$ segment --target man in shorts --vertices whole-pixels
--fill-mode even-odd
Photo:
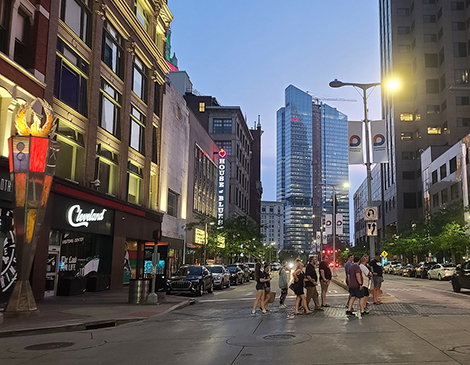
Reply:
[[[370,262],[370,265],[372,269],[373,277],[372,275],[373,291],[373,296],[374,304],[378,305],[383,303],[379,300],[379,297],[383,280],[383,268],[381,259],[379,254],[378,253],[375,255],[375,259]]]
[[[366,298],[364,294],[363,286],[364,280],[361,269],[359,266],[360,257],[354,257],[354,264],[350,267],[348,277],[348,285],[350,296],[351,297],[348,304],[348,309],[346,312],[347,315],[354,315],[352,310],[355,299],[357,298],[359,299],[360,311],[362,316],[369,314],[364,311],[366,304]]]

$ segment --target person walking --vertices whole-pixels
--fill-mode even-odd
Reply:
[[[317,286],[318,282],[318,278],[315,267],[316,262],[316,258],[313,256],[311,256],[306,266],[305,273],[306,276],[305,287],[307,291],[306,299],[307,303],[307,307],[309,305],[311,300],[313,299],[315,306],[314,310],[324,310],[320,306],[318,295]]]
[[[265,281],[265,294],[264,305],[264,309],[269,312],[270,311],[268,308],[269,301],[270,295],[271,290],[270,285],[271,278],[270,273],[270,266],[269,264],[265,264],[263,273]]]
[[[299,310],[300,305],[301,301],[306,314],[314,313],[310,311],[307,305],[306,298],[304,292],[304,283],[306,279],[303,270],[304,264],[298,260],[296,269],[293,274],[294,284],[294,292],[296,295],[295,314],[297,315],[302,313]]]
[[[365,300],[363,287],[364,281],[361,269],[359,266],[360,257],[354,257],[354,264],[350,267],[348,277],[349,287],[348,285],[350,295],[351,297],[349,301],[348,308],[346,312],[347,315],[353,315],[353,305],[357,297],[359,301],[361,315],[366,315],[369,313],[364,311],[365,307]]]
[[[329,268],[328,261],[328,257],[324,254],[322,261],[319,266],[320,275],[321,295],[321,303],[322,301],[321,307],[329,307],[329,306],[326,302],[326,295],[328,291],[328,289],[332,276],[331,269]]]
[[[259,303],[261,305],[262,311],[263,314],[267,314],[266,308],[264,307],[265,295],[265,284],[267,280],[264,278],[264,274],[262,270],[261,269],[261,263],[257,262],[255,266],[256,293],[256,297],[254,302],[253,307],[251,314],[256,314],[256,309]]]
[[[284,304],[287,296],[288,288],[288,284],[286,268],[286,261],[283,261],[282,264],[281,268],[279,271],[279,287],[281,291],[280,298],[280,303],[279,308],[284,309],[288,307]]]
[[[370,263],[370,264],[372,271],[373,294],[373,296],[374,304],[379,305],[383,303],[379,300],[379,297],[383,280],[383,268],[381,259],[380,254],[376,253],[375,257]]]
[[[352,254],[348,254],[348,257],[346,262],[344,266],[345,274],[345,281],[347,286],[349,285],[348,283],[348,279],[349,269],[352,265],[353,263],[354,255]],[[349,296],[346,304],[346,308],[348,308],[349,304],[349,299],[350,301],[351,296]]]

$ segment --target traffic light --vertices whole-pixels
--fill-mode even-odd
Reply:
[[[9,231],[13,230],[13,222],[12,217],[4,215],[0,216],[0,232],[5,233],[9,232]]]
[[[332,250],[331,249],[327,249],[327,254],[331,254],[332,252]]]

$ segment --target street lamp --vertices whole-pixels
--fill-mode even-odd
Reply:
[[[345,86],[351,86],[356,87],[362,89],[363,93],[364,114],[364,118],[366,141],[366,159],[367,179],[368,201],[368,206],[371,207],[372,205],[372,189],[371,185],[372,181],[371,168],[370,147],[369,132],[369,126],[367,102],[368,95],[367,94],[367,90],[373,87],[379,86],[383,83],[370,83],[366,84],[358,83],[346,83],[336,79],[330,82],[329,86],[333,88],[337,88]],[[370,258],[375,256],[375,236],[369,236],[370,252]],[[399,85],[397,81],[389,81],[388,86],[389,89],[397,89]]]

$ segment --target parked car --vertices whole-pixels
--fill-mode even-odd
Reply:
[[[393,274],[394,267],[400,262],[398,261],[389,261],[384,267],[384,272],[388,274]]]
[[[245,264],[249,267],[250,273],[250,278],[253,279],[254,279],[255,273],[255,266],[256,264],[252,262],[249,262]]]
[[[281,264],[279,262],[275,262],[271,264],[271,270],[274,271],[279,271],[281,267]]]
[[[430,268],[427,274],[429,280],[434,279],[441,280],[446,279],[450,280],[453,275],[455,271],[456,265],[454,264],[449,263],[446,263],[442,264],[436,264]]]
[[[249,266],[243,263],[236,263],[235,265],[239,266],[243,271],[244,273],[244,282],[249,282],[250,280],[250,275],[251,277]]]
[[[420,262],[416,268],[416,277],[419,277],[423,279],[427,278],[427,274],[429,269],[436,264],[433,262]]]
[[[227,267],[230,273],[230,283],[234,285],[243,284],[244,280],[244,271],[237,265],[231,265]]]
[[[415,277],[416,275],[416,267],[412,264],[408,264],[403,268],[402,273],[403,276],[411,277]]]
[[[403,269],[406,265],[405,263],[398,263],[393,266],[393,275],[402,275]]]
[[[457,266],[453,275],[451,279],[452,285],[454,292],[460,292],[462,288],[466,289],[470,289],[470,259],[469,261]]]
[[[180,267],[167,281],[167,293],[170,294],[173,292],[186,292],[202,296],[204,291],[211,293],[214,287],[214,283],[212,273],[204,266],[190,266],[186,265]]]
[[[225,287],[229,288],[230,286],[230,273],[226,267],[222,265],[211,265],[207,267],[212,274],[214,282],[214,286],[220,288],[221,290]]]

